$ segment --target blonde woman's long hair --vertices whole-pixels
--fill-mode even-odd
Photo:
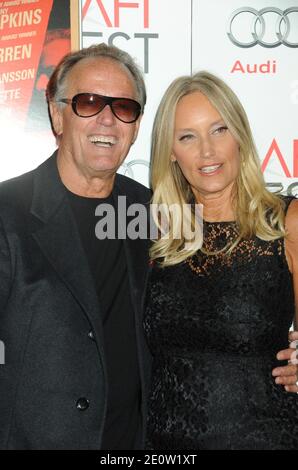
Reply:
[[[182,97],[198,91],[203,93],[220,114],[231,133],[239,144],[240,168],[238,176],[235,182],[233,203],[238,231],[238,237],[232,244],[225,246],[224,253],[228,256],[241,240],[255,236],[266,241],[274,240],[285,236],[284,217],[284,201],[276,195],[269,192],[266,188],[260,165],[260,161],[255,146],[247,116],[238,98],[225,82],[209,72],[201,71],[192,76],[183,76],[176,79],[169,87],[165,93],[159,106],[155,117],[152,134],[151,159],[151,173],[150,177],[153,193],[152,204],[157,205],[165,205],[170,207],[175,204],[180,206],[181,210],[169,215],[169,237],[161,236],[153,242],[150,255],[152,260],[158,260],[161,266],[174,265],[183,261],[198,251],[202,246],[202,238],[196,237],[191,243],[183,237],[177,238],[171,236],[173,229],[183,225],[183,205],[193,203],[194,197],[189,184],[182,173],[178,164],[171,161],[171,157],[173,146],[175,113],[177,104]],[[155,222],[162,233],[159,217],[155,217]],[[195,217],[192,212],[192,226],[194,227]]]

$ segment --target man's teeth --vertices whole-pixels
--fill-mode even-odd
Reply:
[[[110,147],[116,143],[116,138],[115,138],[111,136],[92,136],[89,141],[98,146]]]
[[[208,166],[201,168],[200,171],[204,173],[210,173],[218,169],[221,165],[222,164],[217,164],[219,165]]]

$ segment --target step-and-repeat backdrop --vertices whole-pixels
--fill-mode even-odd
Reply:
[[[138,138],[120,172],[148,184],[151,127],[157,106],[167,86],[175,77],[204,69],[215,73],[225,80],[236,92],[246,108],[255,138],[266,180],[271,190],[282,190],[290,194],[298,194],[298,0],[139,0],[131,1],[109,0],[19,0],[9,1],[0,1],[0,112],[1,142],[0,179],[3,180],[31,169],[46,159],[55,147],[55,141],[51,135],[43,101],[47,76],[58,59],[50,49],[51,41],[60,41],[60,46],[52,48],[61,56],[69,48],[70,4],[77,10],[80,28],[79,39],[82,46],[103,42],[115,45],[128,51],[137,61],[144,71],[148,92],[148,102]],[[43,116],[38,112],[43,108]]]
[[[4,180],[30,170],[34,168],[48,157],[55,147],[55,141],[51,131],[45,99],[45,91],[48,79],[55,66],[63,55],[70,51],[71,46],[70,37],[71,16],[70,11],[70,0],[0,0],[0,134],[1,138],[0,163],[0,180]]]

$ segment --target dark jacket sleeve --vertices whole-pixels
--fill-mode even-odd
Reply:
[[[9,247],[6,234],[3,227],[2,221],[0,218],[0,341],[1,339],[1,314],[6,305],[9,296],[11,285],[11,280],[12,276],[11,271],[11,260]]]

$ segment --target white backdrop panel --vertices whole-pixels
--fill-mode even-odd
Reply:
[[[262,163],[269,160],[265,170],[265,180],[273,185],[272,189],[282,186],[284,191],[298,194],[298,33],[298,0],[244,0],[193,0],[193,34],[192,55],[193,71],[206,69],[217,74],[227,82],[239,96],[247,112],[251,124]],[[253,35],[255,31],[260,40],[270,45],[278,42],[276,31],[280,32],[286,43],[273,47],[265,47],[260,44],[249,47],[240,47],[239,43],[246,44],[254,41]],[[264,30],[262,38],[261,23],[257,16],[264,7],[269,9],[262,14]],[[231,41],[227,33],[231,29],[236,45]],[[284,20],[282,13],[289,8],[292,9]],[[290,47],[286,42],[292,43],[296,47]],[[231,24],[231,18],[234,14],[235,16]],[[238,15],[234,13],[239,9]],[[246,12],[250,8],[255,9]]]

